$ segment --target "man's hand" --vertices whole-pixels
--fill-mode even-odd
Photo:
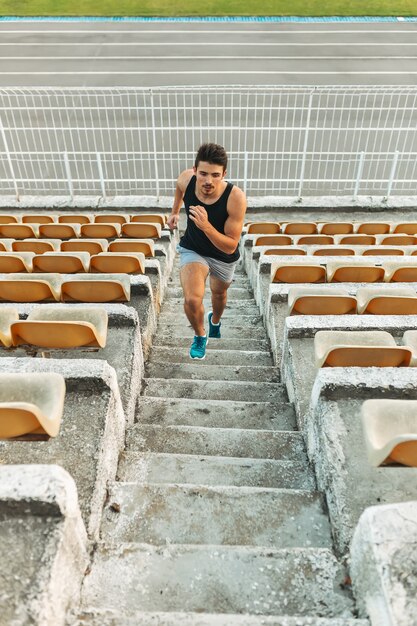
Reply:
[[[209,220],[208,222],[208,217],[207,212],[204,207],[199,205],[195,206],[189,206],[189,216],[191,220],[195,223],[198,228],[204,232],[211,226]]]
[[[175,214],[172,214],[168,217],[167,224],[170,230],[175,230],[173,229],[177,228],[179,220],[179,215]]]

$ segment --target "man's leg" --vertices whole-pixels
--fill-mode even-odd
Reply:
[[[211,320],[213,324],[219,324],[220,320],[225,308],[227,301],[227,291],[231,284],[231,282],[226,283],[221,280],[215,276],[210,275],[210,285],[212,301],[212,310],[213,314]]]
[[[188,319],[192,326],[196,336],[205,336],[204,319],[204,313],[203,300],[205,289],[205,283],[209,270],[208,266],[198,262],[185,264],[181,269],[180,274],[181,283],[184,295],[184,310]]]

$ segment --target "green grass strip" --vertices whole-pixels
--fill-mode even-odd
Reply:
[[[211,0],[207,0],[201,4],[193,0],[182,0],[176,3],[171,0],[82,0],[29,0],[0,0],[0,15],[7,16],[92,16],[98,17],[113,16],[159,16],[163,17],[202,16],[325,16],[417,16],[417,0],[351,0],[281,0]]]

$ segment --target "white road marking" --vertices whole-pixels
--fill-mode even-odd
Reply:
[[[189,55],[177,56],[166,55],[158,56],[129,56],[124,56],[53,56],[0,56],[0,61],[21,60],[29,61],[40,60],[72,60],[70,61],[83,60],[105,61],[114,60],[142,60],[146,61],[155,60],[185,60],[189,61],[198,60],[337,60],[410,60],[417,59],[417,56],[314,56],[215,56],[197,56],[193,55],[191,59]]]
[[[321,47],[330,46],[381,46],[385,47],[392,46],[416,46],[417,42],[413,43],[409,43],[403,42],[399,43],[387,42],[379,43],[381,42],[336,42],[332,43],[326,42],[309,43],[295,42],[272,42],[213,42],[203,42],[199,41],[193,42],[99,42],[81,42],[75,41],[70,43],[60,42],[46,42],[20,42],[10,43],[0,42],[0,46],[32,46],[40,46],[44,47],[49,46],[99,46],[103,47],[110,46],[174,46],[222,46],[242,46],[246,47],[251,46],[280,46],[291,47],[295,46],[312,47],[317,46]]]
[[[114,71],[6,71],[4,72],[0,71],[0,75],[7,75],[11,76],[16,75],[46,75],[50,76],[57,75],[181,75],[185,74],[190,75],[206,75],[210,74],[217,75],[229,74],[250,75],[315,75],[412,75],[417,75],[417,71],[346,71],[342,70],[334,71],[282,71],[278,70],[264,71],[252,70],[254,71],[226,70],[204,70],[196,71],[192,70],[176,71],[124,71],[116,70]]]
[[[78,34],[76,35],[85,34],[153,34],[188,34],[193,33],[218,34],[274,34],[274,33],[287,35],[298,34],[337,34],[341,33],[346,34],[379,33],[383,34],[388,33],[398,34],[402,35],[404,32],[408,32],[417,34],[417,23],[415,29],[407,29],[401,28],[385,30],[371,29],[362,30],[358,29],[354,29],[334,30],[330,29],[322,30],[271,30],[246,30],[242,29],[238,30],[190,29],[157,29],[149,30],[145,29],[135,30],[85,30],[81,29],[55,30],[37,29],[29,30],[10,30],[4,29],[4,34],[35,34],[39,33],[44,34]]]

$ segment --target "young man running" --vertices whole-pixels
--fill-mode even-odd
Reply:
[[[208,314],[209,338],[220,338],[221,317],[225,308],[227,299],[227,291],[232,281],[235,267],[239,258],[238,244],[241,235],[246,207],[245,194],[237,187],[225,180],[227,161],[227,156],[223,147],[212,143],[202,144],[198,151],[193,168],[183,171],[178,178],[172,212],[168,220],[168,226],[172,229],[177,226],[181,207],[184,200],[187,217],[187,227],[178,247],[180,254],[180,275],[184,298],[184,311],[194,330],[195,336],[190,351],[190,357],[194,359],[204,359],[208,339],[205,331],[203,300],[207,276],[210,275],[210,282],[212,309]]]

